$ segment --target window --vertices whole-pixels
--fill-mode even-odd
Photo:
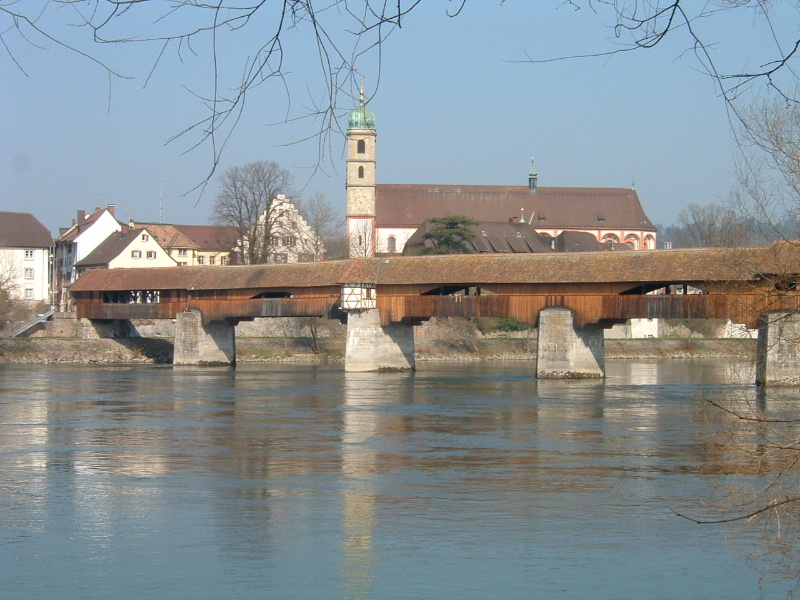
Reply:
[[[486,237],[487,235],[486,231],[482,231],[481,233],[483,237]]]
[[[141,258],[141,254],[142,255],[140,250],[134,250],[132,251],[131,252],[131,256],[133,259],[137,259]]]
[[[180,262],[179,261],[178,266],[187,266],[187,262]]]
[[[179,249],[178,254],[180,256],[187,256],[187,249]]]
[[[388,238],[388,252],[391,253],[396,253],[396,239],[393,235]]]
[[[364,154],[365,152],[365,140],[362,139],[357,141],[357,152],[360,154]]]
[[[24,254],[24,258],[27,260],[33,260],[34,258],[34,250],[25,249]]]
[[[141,237],[141,241],[145,242],[149,241],[149,235],[147,234],[142,234]]]
[[[210,258],[209,256],[209,264],[212,265],[216,265],[216,258],[215,256],[211,256]]]
[[[517,238],[521,238],[522,236],[521,232],[516,232],[516,236]]]
[[[24,278],[27,279],[33,279],[34,277],[34,269],[32,268],[25,268],[24,271]]]
[[[284,236],[283,241],[284,245],[290,247],[292,247],[296,245],[296,238],[293,236]]]
[[[205,263],[205,257],[203,256],[198,256],[197,259],[197,264],[200,265],[204,265]]]
[[[358,177],[359,179],[363,179],[364,177],[364,168],[363,166],[359,166],[358,169]]]
[[[287,255],[285,254],[274,254],[273,257],[274,263],[280,264],[284,264],[287,263]]]
[[[34,298],[34,290],[31,288],[25,288],[24,293],[24,298],[29,300]]]
[[[151,250],[146,252],[147,259],[155,259],[156,257],[156,251],[153,251]]]
[[[222,256],[220,259],[220,264],[223,265],[228,265],[229,263],[229,258],[225,256]]]

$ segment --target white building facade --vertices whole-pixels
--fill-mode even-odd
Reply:
[[[51,293],[50,262],[53,240],[48,230],[31,214],[25,213],[0,212],[0,269],[3,274],[4,283],[11,299],[22,301],[32,305],[43,302],[50,303]]]

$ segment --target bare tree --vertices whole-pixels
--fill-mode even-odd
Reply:
[[[799,238],[798,217],[800,210],[800,104],[782,99],[762,99],[749,106],[743,113],[744,120],[740,132],[741,157],[736,170],[739,186],[732,194],[732,202],[737,211],[750,217],[761,234],[774,240],[795,240]]]
[[[692,204],[680,212],[678,219],[678,227],[675,232],[675,241],[677,247],[733,247],[750,245],[753,235],[751,224],[743,215],[730,207],[717,204],[702,205]]]
[[[245,108],[246,97],[258,89],[277,99],[284,97],[288,107],[291,72],[287,48],[298,42],[316,49],[317,65],[303,65],[303,74],[317,79],[306,82],[310,97],[303,104],[303,114],[287,115],[287,119],[309,119],[318,129],[308,137],[318,137],[320,157],[329,156],[330,132],[341,132],[338,120],[351,107],[358,88],[357,64],[366,54],[380,55],[376,51],[390,34],[400,27],[407,14],[420,4],[420,0],[376,3],[365,0],[280,0],[272,2],[257,0],[202,2],[184,0],[162,3],[127,0],[40,0],[32,2],[0,2],[0,45],[23,73],[26,69],[15,49],[21,44],[56,47],[78,54],[106,71],[110,79],[132,78],[103,58],[102,45],[143,46],[151,61],[147,75],[148,80],[163,61],[176,60],[183,64],[190,59],[207,60],[212,76],[211,89],[189,91],[208,109],[205,117],[188,125],[169,140],[192,134],[192,146],[209,143],[213,150],[213,165],[208,177],[212,176],[222,153]],[[223,67],[231,59],[240,63],[235,68]]]
[[[112,79],[127,77],[102,60],[99,48],[108,44],[148,46],[154,52],[147,78],[163,63],[174,58],[184,63],[189,57],[207,60],[212,76],[211,90],[190,90],[207,108],[206,116],[177,133],[176,137],[194,133],[193,145],[209,143],[213,149],[213,163],[208,176],[212,176],[229,137],[243,114],[246,96],[256,91],[289,100],[289,40],[300,39],[317,50],[316,70],[304,69],[319,85],[306,81],[310,96],[301,115],[287,113],[287,119],[309,118],[315,128],[308,136],[318,138],[320,158],[330,155],[331,132],[341,133],[339,118],[351,107],[364,59],[374,57],[379,75],[373,79],[376,92],[380,78],[380,48],[388,36],[399,31],[407,16],[421,5],[421,0],[401,0],[375,3],[368,0],[287,0],[268,2],[261,0],[221,0],[211,3],[183,0],[167,3],[144,2],[132,0],[41,0],[34,2],[0,2],[0,42],[7,55],[24,73],[25,65],[19,60],[18,44],[53,45],[78,54],[100,65]],[[800,42],[796,29],[781,27],[779,9],[796,10],[798,1],[724,0],[709,2],[634,0],[565,0],[557,5],[594,12],[599,23],[609,23],[615,39],[611,49],[587,54],[549,58],[529,55],[525,61],[542,62],[570,58],[607,56],[653,48],[667,39],[684,39],[683,50],[695,56],[698,66],[715,80],[723,98],[731,104],[755,83],[761,82],[782,97],[795,98],[791,86],[797,81],[794,63]],[[725,64],[725,48],[719,48],[716,37],[727,15],[745,13],[764,35],[747,37],[746,65]],[[454,19],[468,9],[468,0],[451,0],[443,10]],[[222,57],[237,56],[241,68],[222,68]]]
[[[315,256],[314,260],[322,260],[326,255],[328,243],[334,241],[344,226],[344,220],[335,207],[322,192],[316,192],[300,205],[300,211],[304,217],[313,235],[304,237],[301,241],[305,252]]]
[[[213,210],[213,219],[216,224],[234,226],[238,232],[237,250],[245,264],[255,264],[268,262],[272,233],[279,215],[276,211],[271,211],[272,200],[280,194],[289,194],[293,179],[292,175],[275,162],[269,161],[261,161],[226,169],[220,177],[220,190],[216,198]]]
[[[3,252],[0,256],[0,315],[3,315],[3,320],[0,324],[0,330],[5,328],[7,324],[6,320],[12,316],[17,306],[16,298],[19,291],[19,270],[18,263],[14,260],[12,256]]]
[[[796,63],[800,42],[796,28],[781,27],[784,12],[795,16],[800,3],[795,0],[774,1],[754,0],[717,0],[713,2],[692,2],[685,0],[654,1],[650,0],[565,0],[564,4],[569,5],[577,10],[586,9],[593,10],[602,20],[606,17],[613,22],[612,27],[616,44],[612,49],[593,53],[544,59],[532,57],[528,61],[537,63],[576,58],[605,57],[654,48],[666,40],[683,39],[686,53],[693,55],[699,68],[713,79],[721,96],[738,117],[737,101],[756,84],[761,83],[781,98],[796,99]],[[744,43],[748,44],[743,65],[730,64],[730,48],[719,42],[719,28],[728,18],[743,14],[758,35],[750,34]],[[737,45],[734,34],[728,34],[727,41]]]
[[[365,220],[361,220],[352,225],[348,233],[348,254],[350,258],[363,258],[375,256],[375,236],[374,229],[369,221]]]

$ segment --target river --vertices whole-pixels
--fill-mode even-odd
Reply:
[[[609,362],[606,381],[536,381],[530,363],[425,364],[414,374],[346,374],[337,367],[247,365],[236,369],[176,369],[161,366],[111,367],[0,365],[0,597],[7,599],[400,599],[599,598],[632,599],[785,598],[789,583],[761,579],[735,546],[748,543],[741,526],[697,525],[675,515],[675,511],[707,517],[705,502],[716,502],[723,473],[708,441],[701,394],[726,395],[733,387],[725,361]]]

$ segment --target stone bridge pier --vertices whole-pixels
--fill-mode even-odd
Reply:
[[[761,316],[759,320],[756,371],[756,385],[789,385],[793,386],[800,385],[800,314],[789,312],[773,312]]]
[[[540,311],[539,317],[536,377],[542,379],[592,379],[605,377],[604,337],[602,328],[598,325],[590,325],[579,329],[575,328],[571,310],[566,308],[548,308]]]
[[[409,371],[415,369],[415,346],[413,325],[404,323],[395,323],[381,327],[379,309],[373,308],[348,312],[345,370],[349,372],[394,371]]]
[[[201,312],[195,309],[177,313],[175,328],[173,365],[193,366],[235,365],[236,359],[235,324],[232,320],[218,321],[212,321],[204,326]]]

